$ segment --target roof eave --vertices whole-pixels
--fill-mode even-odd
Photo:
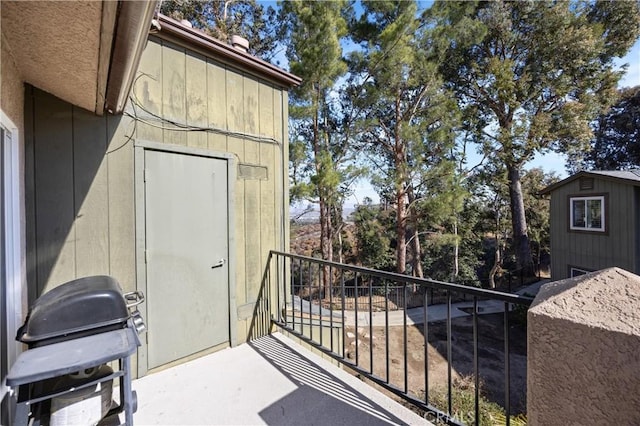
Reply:
[[[288,88],[300,85],[302,81],[300,77],[294,75],[276,66],[254,56],[237,49],[222,42],[206,34],[199,30],[191,28],[169,17],[160,14],[158,19],[161,27],[160,34],[164,34],[171,35],[208,51],[221,58],[251,71],[257,74],[266,76]]]
[[[105,97],[104,109],[114,114],[122,112],[124,108],[145,46],[148,39],[148,34],[156,8],[157,0],[147,1],[148,2],[130,1],[119,1],[119,9],[115,31],[108,80]]]
[[[581,177],[587,176],[604,180],[614,181],[619,182],[623,182],[635,186],[640,186],[640,181],[633,180],[622,177],[614,176],[603,174],[587,171],[581,171],[545,188],[538,193],[541,195],[545,195],[549,194],[553,191],[560,187],[565,185]]]

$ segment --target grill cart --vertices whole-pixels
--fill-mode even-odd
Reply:
[[[135,307],[145,300],[141,292],[123,294],[116,280],[107,276],[91,276],[68,282],[46,293],[34,302],[24,324],[18,331],[17,339],[27,344],[29,349],[20,355],[7,376],[7,385],[17,391],[16,425],[27,425],[31,419],[35,425],[97,424],[101,419],[124,411],[126,425],[133,425],[133,414],[136,410],[136,395],[131,386],[131,358],[140,344],[138,333],[144,331],[144,322]],[[119,379],[120,401],[118,405],[112,403],[113,379]],[[115,361],[118,366],[115,372],[107,364]]]

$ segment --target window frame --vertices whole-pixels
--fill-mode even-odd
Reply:
[[[2,235],[0,255],[0,275],[2,275],[0,294],[0,303],[2,307],[0,311],[0,325],[3,329],[0,333],[0,340],[2,340],[0,359],[0,401],[4,399],[10,391],[4,382],[4,376],[16,360],[22,349],[22,345],[13,339],[16,330],[21,323],[26,306],[26,293],[22,285],[25,281],[25,272],[22,260],[25,252],[24,247],[24,236],[21,221],[21,203],[23,199],[23,190],[21,182],[20,152],[19,143],[21,136],[17,127],[1,109],[0,112],[0,125],[2,129],[0,143],[0,161],[2,161],[0,185],[0,231]],[[11,405],[8,413],[3,413],[2,417],[7,416],[11,419],[13,412]]]
[[[587,274],[594,271],[586,269],[585,268],[568,265],[569,271],[569,275],[568,273],[569,278],[573,278]],[[574,275],[574,271],[579,272],[581,272],[576,275]]]
[[[599,235],[608,235],[608,198],[607,194],[580,194],[578,195],[568,195],[568,230],[571,232],[584,232]],[[583,227],[574,225],[574,201],[579,201],[582,200],[585,202],[585,212],[586,210],[586,203],[589,201],[597,200],[601,202],[601,225],[599,228],[583,226]]]

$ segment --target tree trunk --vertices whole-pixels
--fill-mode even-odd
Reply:
[[[454,254],[453,277],[452,281],[455,283],[459,274],[459,250],[458,231],[458,227],[457,218],[455,218],[453,226],[454,234]]]
[[[318,201],[320,213],[320,242],[322,259],[332,261],[333,257],[332,246],[332,232],[330,208],[326,190],[320,181],[318,189]],[[325,172],[321,169],[325,166],[320,157],[322,151],[320,130],[319,126],[320,112],[320,97],[321,93],[318,88],[315,93],[316,97],[315,102],[315,112],[313,124],[313,142],[315,169],[317,176],[323,176]],[[330,279],[328,266],[324,266],[323,271],[320,278],[322,282],[322,298],[327,297],[329,293],[329,287]]]
[[[511,213],[512,219],[513,242],[518,268],[523,268],[525,274],[530,274],[533,269],[531,253],[529,242],[521,182],[520,170],[519,166],[511,164],[507,166]]]
[[[490,271],[489,276],[489,287],[493,289],[496,287],[495,276],[500,268],[501,260],[501,253],[500,230],[500,213],[499,206],[495,213],[496,220],[495,235],[495,248],[494,263]]]
[[[394,160],[397,174],[395,179],[396,211],[397,226],[396,229],[396,272],[402,274],[406,274],[406,228],[407,224],[406,197],[405,183],[406,179],[406,165],[403,141],[401,135],[401,115],[400,92],[398,92],[395,101],[395,114],[396,122],[394,130]]]
[[[494,259],[494,263],[490,271],[489,276],[489,287],[492,289],[496,288],[495,277],[497,273],[500,268],[501,258],[501,249],[498,234],[496,234],[496,249]]]
[[[411,220],[413,230],[412,241],[412,247],[413,257],[412,261],[413,269],[413,275],[422,279],[424,276],[421,260],[422,255],[417,224],[418,221],[414,204],[416,198],[413,192],[413,188],[409,187],[408,190],[409,211],[408,213]],[[415,285],[414,290],[415,292]]]
[[[396,220],[397,218],[396,237],[396,272],[402,274],[406,273],[406,204],[404,191],[397,189],[396,199],[397,209]]]

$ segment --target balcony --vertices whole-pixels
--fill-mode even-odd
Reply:
[[[434,424],[488,424],[482,417],[480,384],[485,366],[486,349],[479,341],[482,315],[497,315],[503,322],[499,352],[504,351],[498,368],[502,368],[500,391],[505,409],[504,423],[510,423],[511,382],[510,317],[515,306],[529,306],[530,298],[421,279],[271,251],[251,329],[252,341],[138,379],[132,383],[138,394],[139,406],[134,418],[136,424],[266,424],[289,425],[312,424]],[[455,339],[461,338],[461,330],[454,327],[458,318],[469,322],[474,370],[471,377],[475,411],[462,416],[456,400],[456,381],[462,374]],[[416,332],[423,334],[424,342],[420,354],[412,353],[408,341],[415,338]],[[429,337],[437,327],[445,331],[444,341],[434,343]],[[436,401],[428,392],[438,386],[445,389],[444,400]],[[444,367],[434,373],[433,358],[438,358]],[[411,309],[410,304],[422,303],[421,307]],[[416,389],[416,377],[424,387]],[[393,339],[401,341],[400,347],[391,343]],[[422,359],[416,370],[415,357]]]
[[[136,425],[197,425],[208,424],[245,425],[249,424],[294,425],[314,424],[323,425],[343,424],[360,425],[395,424],[430,424],[419,416],[340,368],[306,349],[280,333],[275,333],[236,347],[223,350],[196,360],[138,379],[132,383],[138,394],[139,407],[134,419]]]

